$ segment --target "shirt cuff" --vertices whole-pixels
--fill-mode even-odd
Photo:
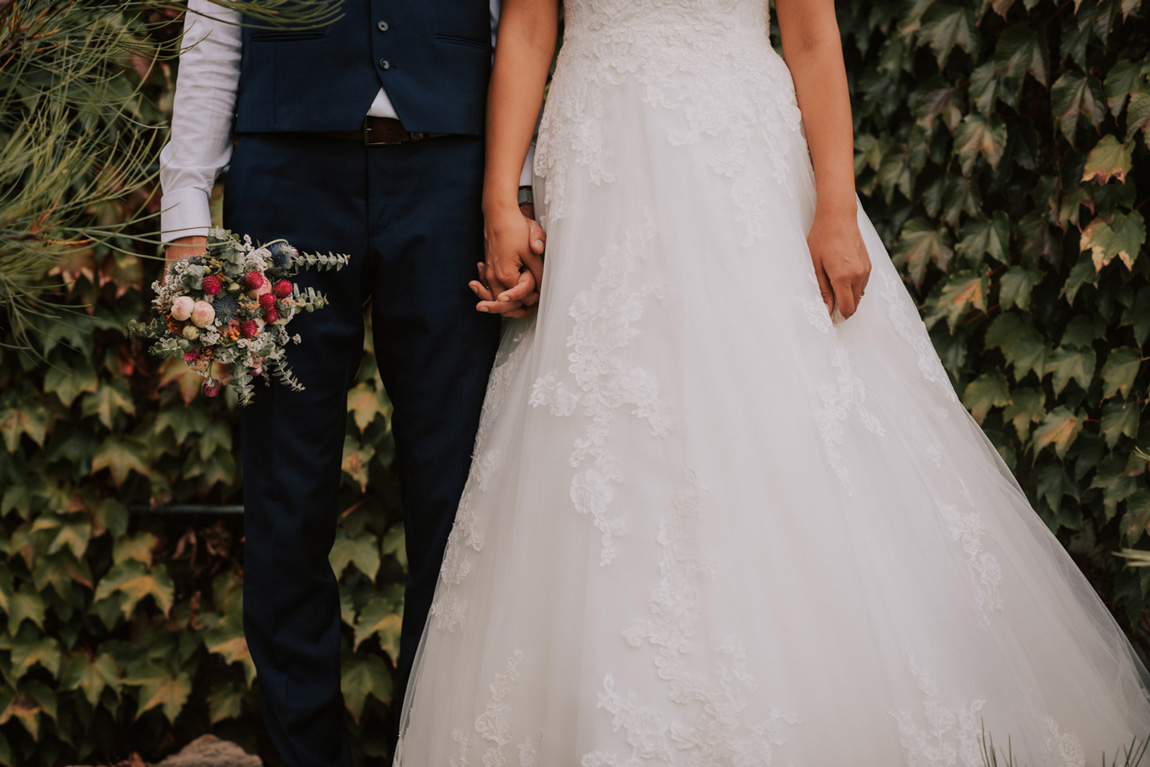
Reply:
[[[520,183],[520,187],[529,187],[533,186],[534,175],[533,170],[535,151],[535,143],[533,140],[528,149],[524,164],[521,170]]]
[[[167,243],[177,238],[189,236],[206,236],[212,225],[208,195],[200,189],[192,188],[182,188],[165,193],[161,200],[161,237],[163,242]]]

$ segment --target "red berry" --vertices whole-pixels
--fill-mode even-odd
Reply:
[[[249,290],[255,290],[261,287],[264,283],[265,279],[260,272],[253,270],[244,275],[243,280],[244,287]]]
[[[245,338],[251,338],[256,336],[259,332],[259,328],[258,323],[254,320],[246,320],[240,323],[240,333]]]
[[[264,318],[267,323],[275,323],[279,318],[279,314],[277,310],[273,307],[266,310],[264,314]]]
[[[205,396],[210,397],[214,397],[218,395],[221,387],[221,385],[219,381],[212,379],[207,379],[202,386],[202,391]]]
[[[206,295],[213,296],[219,293],[222,287],[222,283],[219,277],[215,275],[209,275],[203,278],[202,289]]]
[[[274,295],[278,298],[285,298],[291,294],[293,287],[291,282],[286,279],[281,279],[274,284],[273,289]]]
[[[262,310],[266,311],[275,307],[276,297],[271,293],[264,293],[259,296],[259,304]]]

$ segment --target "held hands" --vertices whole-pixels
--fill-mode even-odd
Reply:
[[[528,317],[536,312],[542,276],[546,235],[533,216],[533,205],[485,213],[485,234],[486,260],[478,265],[480,279],[469,282],[469,286],[480,300],[476,307],[478,311],[497,314],[510,318]]]
[[[844,318],[850,318],[857,309],[870,276],[871,268],[870,258],[859,230],[855,213],[830,215],[816,212],[815,219],[807,239],[821,295],[829,313],[833,314],[836,307]]]

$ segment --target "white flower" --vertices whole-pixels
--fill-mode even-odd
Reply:
[[[178,297],[172,302],[171,311],[171,315],[175,320],[182,321],[189,319],[195,306],[195,301],[189,296],[183,295]]]
[[[195,301],[190,317],[193,323],[200,328],[206,327],[214,321],[215,317],[215,311],[213,305],[205,301]]]

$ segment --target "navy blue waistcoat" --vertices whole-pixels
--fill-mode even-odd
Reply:
[[[299,32],[243,29],[243,49],[235,128],[238,133],[349,130],[358,129],[381,84],[408,131],[482,136],[492,49],[488,0],[343,0],[343,18],[322,29]]]

